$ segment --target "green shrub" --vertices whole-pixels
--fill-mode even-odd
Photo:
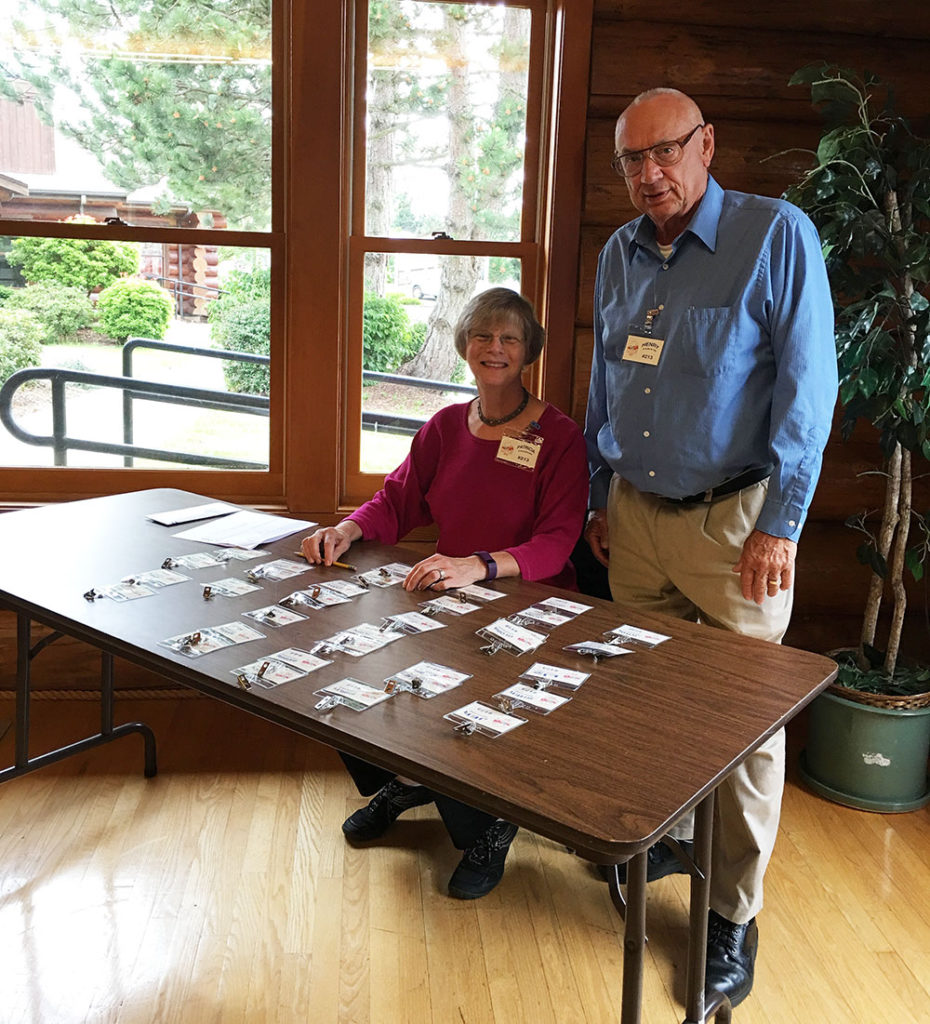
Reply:
[[[412,329],[406,312],[398,296],[393,294],[382,297],[366,292],[363,311],[363,370],[392,373],[404,362],[414,356],[421,346],[424,335],[417,325]]]
[[[228,350],[268,356],[270,352],[270,268],[259,268],[249,271],[234,271],[225,282],[223,296],[212,304],[209,311],[210,335],[217,347]],[[265,395],[270,394],[270,375],[268,365],[230,362],[224,364],[224,375],[228,391],[250,394]]]
[[[268,356],[270,351],[270,306],[267,296],[229,301],[225,298],[215,303],[210,312],[211,337],[221,349]],[[228,362],[223,364],[227,390],[234,392],[261,395],[270,394],[270,374],[268,365],[234,362]]]
[[[4,305],[13,293],[14,289],[10,287],[0,285],[0,306]]]
[[[102,240],[27,237],[13,239],[6,259],[11,266],[20,268],[26,282],[52,281],[79,288],[87,294],[98,288],[105,288],[120,278],[137,272],[139,264],[138,249],[133,243]]]
[[[249,298],[270,297],[271,275],[270,266],[246,271],[240,270],[234,270],[228,276],[223,287],[224,295],[217,301],[221,303],[228,302],[230,298]]]
[[[25,309],[35,314],[44,327],[43,344],[54,344],[72,341],[79,330],[88,326],[94,321],[94,311],[89,297],[79,288],[50,281],[43,281],[23,288],[15,289],[4,305],[9,309]]]
[[[112,284],[101,292],[98,299],[97,308],[101,330],[110,337],[120,340],[135,336],[159,340],[163,338],[173,311],[173,303],[169,293],[154,283],[137,279],[125,279]]]
[[[11,310],[0,306],[0,382],[5,382],[15,371],[41,365],[43,325],[34,314],[25,309]]]

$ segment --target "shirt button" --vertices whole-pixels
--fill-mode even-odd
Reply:
[[[643,436],[647,438],[650,436],[650,431],[646,430],[644,431],[643,432]]]
[[[789,520],[788,525],[792,527],[795,527],[796,523],[797,522],[793,520]]]
[[[663,270],[667,270],[669,269],[669,265],[666,263],[664,263],[662,267]]]
[[[655,477],[656,474],[655,471],[649,471],[648,474],[650,478]]]
[[[646,387],[645,389],[644,387],[644,393],[648,395],[649,394],[651,394],[651,389],[650,387]]]

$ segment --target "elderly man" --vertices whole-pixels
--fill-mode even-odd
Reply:
[[[837,391],[831,299],[817,232],[802,211],[783,201],[723,190],[708,172],[714,153],[714,131],[692,99],[677,90],[655,89],[637,96],[616,122],[614,165],[641,215],[615,232],[600,254],[595,295],[595,342],[585,431],[592,474],[587,539],[596,557],[606,565],[615,601],[779,643],[789,623],[797,541],[817,482]],[[708,942],[707,990],[722,992],[736,1006],[752,988],[764,874],[776,839],[784,776],[784,731],[761,746],[718,790]],[[684,870],[669,846],[659,843],[649,851],[649,880]],[[680,841],[689,839],[690,821],[671,833]]]

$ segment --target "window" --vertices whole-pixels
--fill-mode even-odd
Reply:
[[[0,398],[0,466],[91,469],[244,471],[254,476],[241,487],[255,493],[280,491],[280,376],[271,339],[283,267],[279,204],[272,171],[275,131],[271,0],[11,0],[0,79],[0,312],[7,341]],[[184,485],[215,491],[217,484],[203,479]]]
[[[9,0],[0,32],[0,318],[9,318],[9,294],[29,291],[22,250],[40,241],[132,247],[133,276],[167,291],[185,346],[237,349],[253,358],[240,364],[248,379],[232,391],[230,361],[139,346],[131,351],[132,376],[153,385],[147,398],[132,398],[131,423],[125,429],[120,390],[88,387],[83,375],[122,376],[122,342],[110,340],[69,353],[69,342],[41,343],[41,369],[59,371],[67,410],[75,401],[100,412],[89,450],[70,448],[57,466],[54,445],[26,444],[0,422],[0,499],[8,504],[87,496],[145,486],[172,486],[332,521],[348,506],[369,496],[401,457],[411,435],[383,431],[382,419],[424,418],[438,402],[463,401],[468,383],[454,365],[441,392],[372,379],[363,390],[363,362],[383,373],[402,366],[444,308],[452,319],[468,292],[491,283],[511,283],[535,301],[544,325],[562,317],[531,384],[566,409],[570,365],[592,0],[523,0],[504,4],[331,0]],[[460,144],[465,122],[479,135],[462,151],[472,169],[495,142],[496,190],[471,195],[479,209],[458,209],[463,189],[450,193],[450,146]],[[248,413],[152,400],[181,385],[260,399]],[[14,418],[49,438],[54,432],[48,378],[10,403]],[[364,329],[364,321],[396,318],[398,307],[409,325],[400,357]],[[376,18],[409,18],[392,53],[389,32],[368,27]],[[445,97],[454,80],[469,102],[452,116]],[[454,55],[458,46],[485,86],[471,84]],[[168,449],[199,457],[179,463],[157,457]],[[65,438],[77,437],[83,418],[66,421]],[[378,118],[387,119],[390,138],[377,138]],[[495,109],[509,94],[518,96],[517,105]],[[212,429],[184,425],[207,416]],[[209,312],[229,294],[223,316]],[[0,377],[14,371],[0,358]],[[388,186],[368,183],[377,172]],[[381,214],[371,200],[385,196]]]
[[[356,76],[352,224],[350,236],[346,496],[349,501],[365,498],[407,453],[411,433],[442,405],[466,400],[475,390],[453,344],[452,329],[467,300],[492,285],[505,285],[533,296],[542,240],[539,207],[545,105],[541,96],[545,56],[546,4],[452,4],[430,0],[370,0],[359,5],[356,29]]]

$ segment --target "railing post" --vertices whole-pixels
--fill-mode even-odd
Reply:
[[[130,446],[133,442],[133,393],[125,388],[122,393],[123,421],[123,443]],[[134,348],[133,339],[129,339],[122,347],[122,372],[124,377],[132,378],[132,353]],[[134,463],[133,455],[125,455],[123,461],[125,467],[132,467]]]
[[[54,461],[54,466],[67,466],[66,428],[65,389],[64,381],[56,377],[52,382],[52,426]]]

